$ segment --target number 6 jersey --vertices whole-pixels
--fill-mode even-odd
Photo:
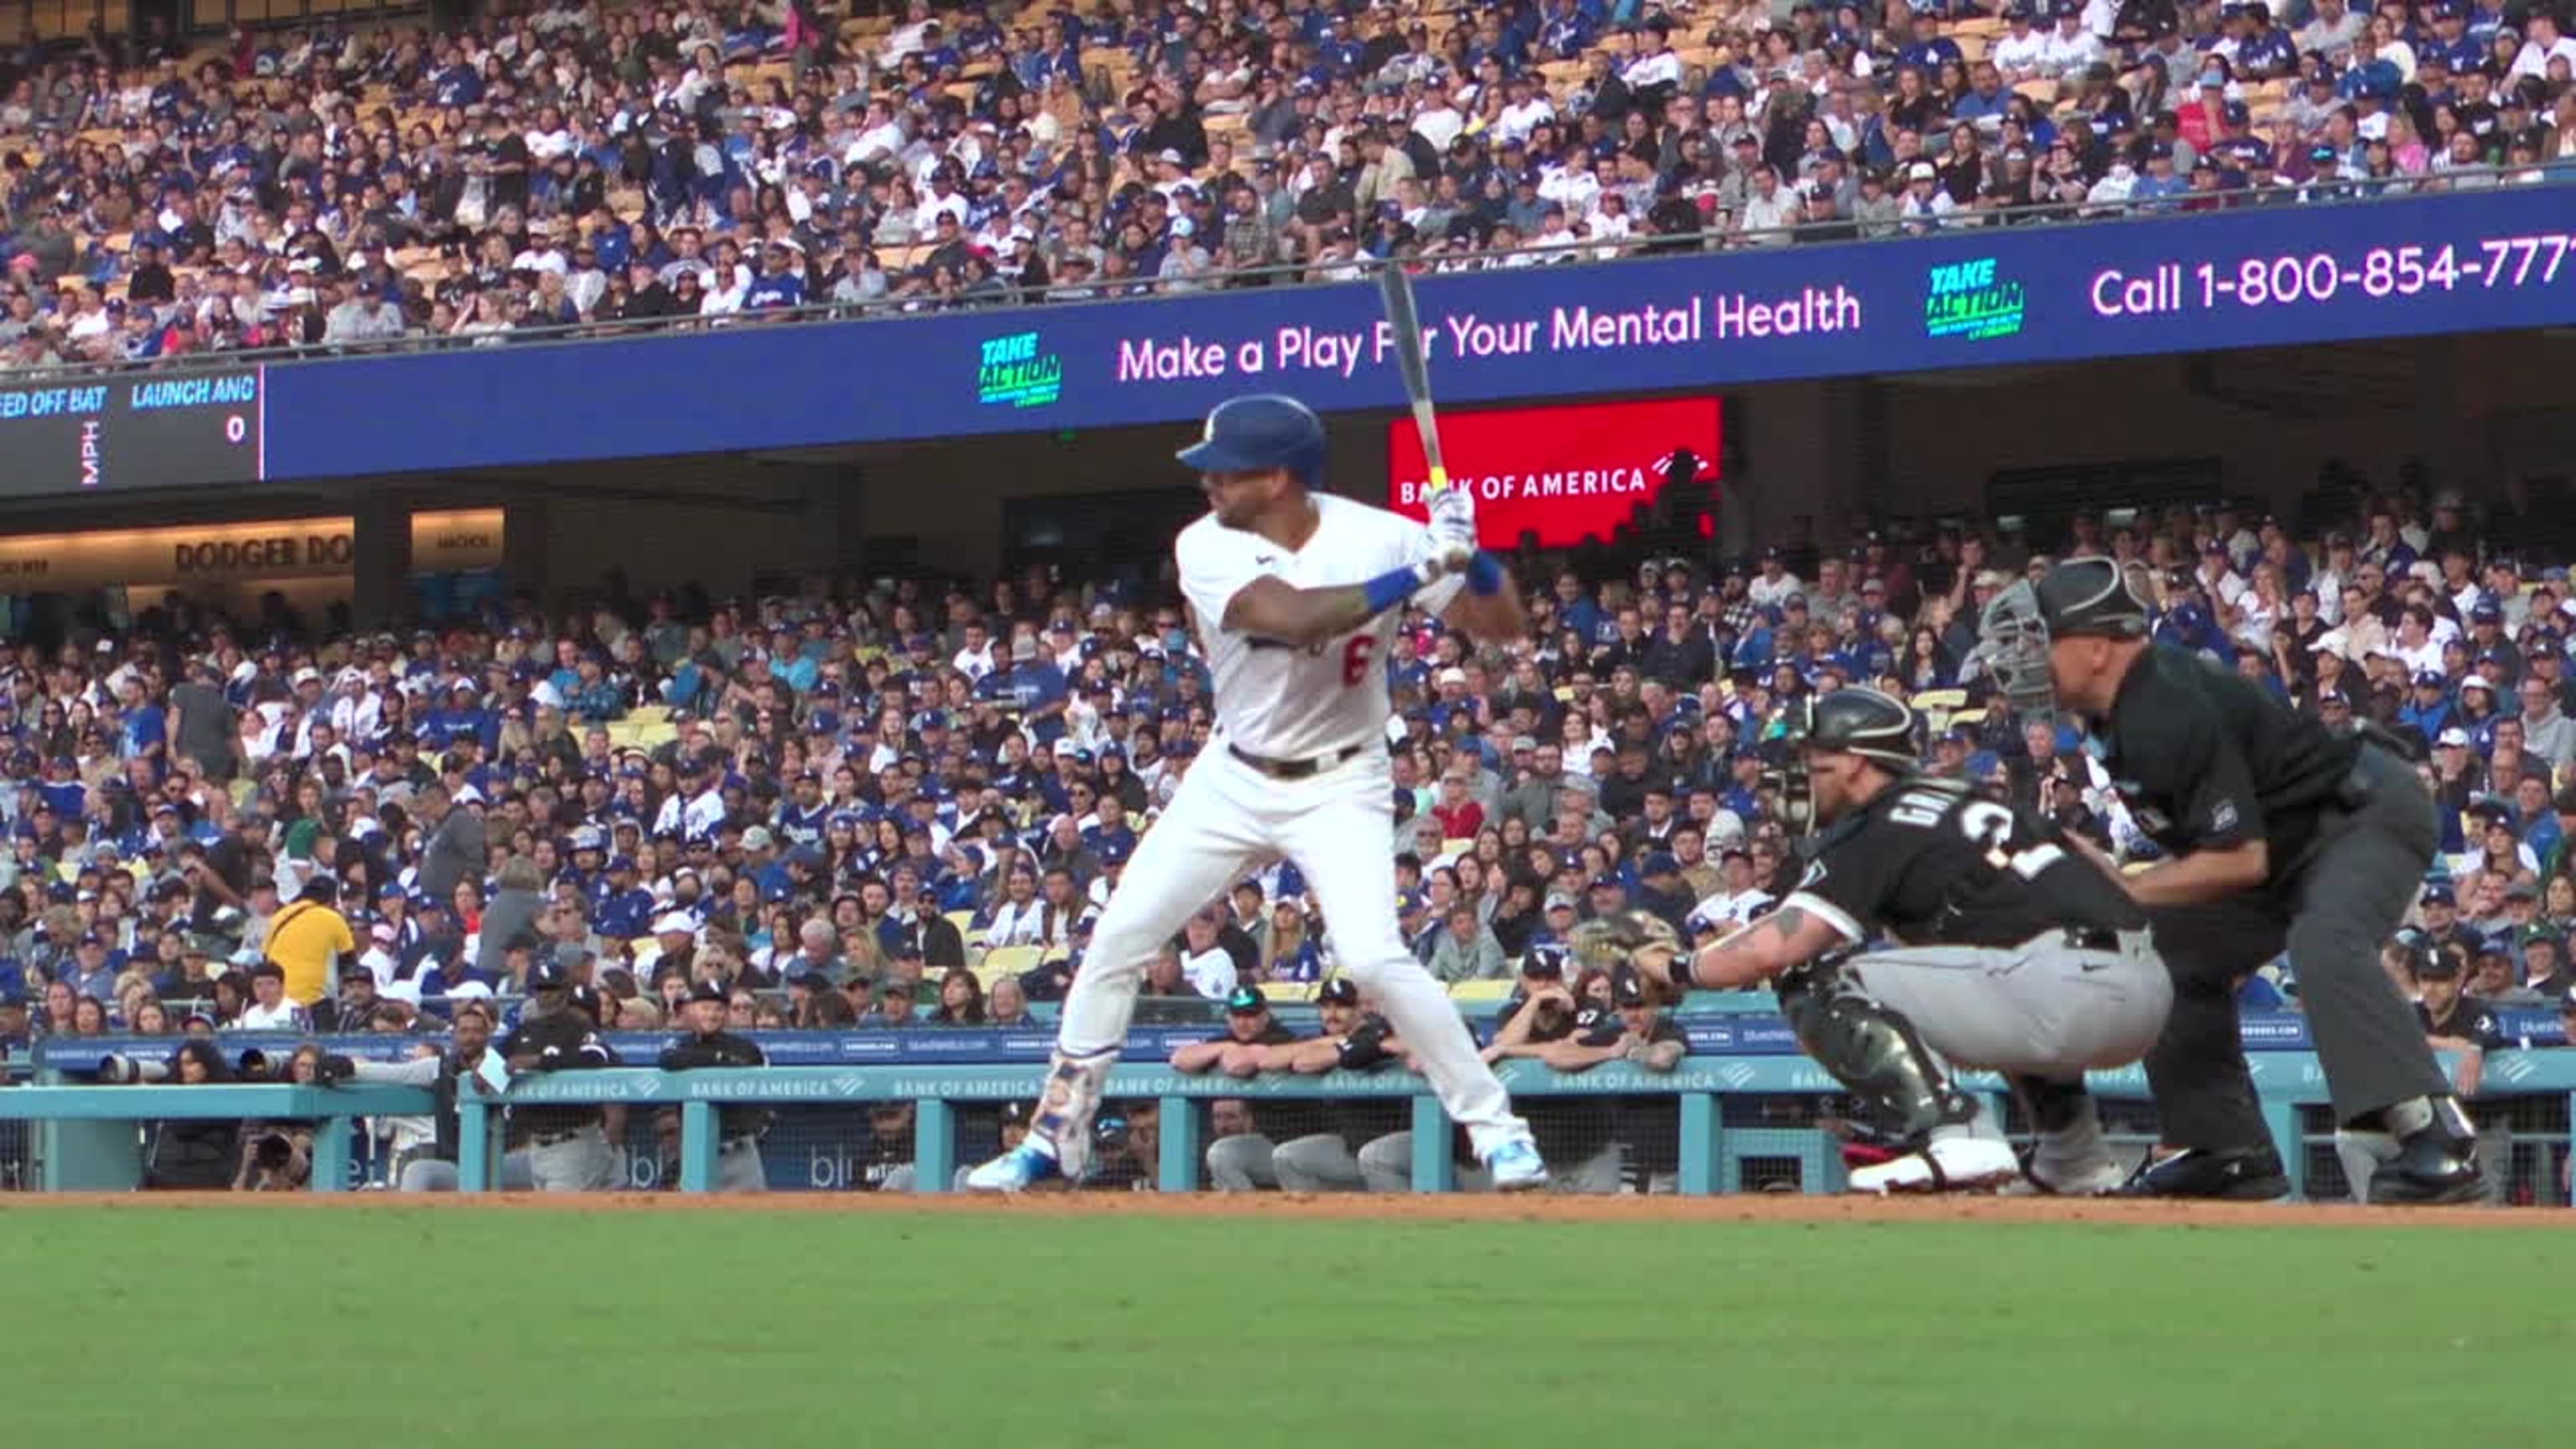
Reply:
[[[1290,551],[1255,533],[1224,528],[1212,514],[1185,526],[1174,543],[1179,580],[1209,655],[1218,726],[1230,744],[1248,753],[1274,759],[1303,759],[1383,740],[1391,705],[1384,662],[1395,619],[1393,610],[1317,646],[1303,647],[1223,629],[1225,608],[1239,591],[1260,575],[1272,575],[1297,588],[1354,585],[1431,556],[1428,528],[1411,519],[1339,496],[1314,493],[1319,524],[1302,548]],[[1454,597],[1462,581],[1453,575],[1420,590],[1415,601],[1436,615]]]
[[[1810,864],[1796,890],[1781,904],[1810,910],[1856,944],[1882,934],[1915,945],[2013,946],[2051,929],[2143,929],[2146,918],[2121,887],[2064,840],[2056,827],[1976,796],[1956,781],[1912,777],[1891,784],[1866,805],[1844,815],[1818,837]]]

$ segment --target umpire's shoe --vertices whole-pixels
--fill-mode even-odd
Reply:
[[[2251,1201],[2274,1201],[2288,1196],[2291,1186],[2276,1149],[2266,1146],[2229,1149],[2186,1149],[2160,1159],[2149,1156],[2117,1194],[2126,1197]]]
[[[2367,1198],[2372,1205],[2408,1206],[2454,1204],[2480,1199],[2486,1190],[2473,1139],[2458,1135],[2439,1120],[2400,1141],[2396,1156],[2372,1171]]]

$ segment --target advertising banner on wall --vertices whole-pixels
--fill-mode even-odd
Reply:
[[[1720,454],[1721,404],[1714,396],[1609,403],[1443,412],[1438,420],[1444,461],[1451,484],[1475,490],[1481,539],[1488,548],[1509,549],[1529,533],[1541,547],[1568,547],[1591,537],[1605,537],[1663,491],[1678,453],[1688,452],[1692,479],[1715,482]],[[1418,433],[1409,415],[1388,425],[1388,506],[1417,518],[1426,517],[1426,466]]]
[[[0,392],[2,492],[124,488],[163,482],[331,478],[1053,430],[1192,423],[1228,396],[1285,391],[1324,412],[1401,408],[1403,394],[1376,288],[1358,280],[698,332],[287,363],[197,382],[144,380]],[[2576,324],[2576,187],[2533,185],[2333,206],[2259,206],[2186,217],[1943,230],[1929,237],[1424,275],[1419,291],[1429,374],[1444,407],[1704,391],[1782,381]]]

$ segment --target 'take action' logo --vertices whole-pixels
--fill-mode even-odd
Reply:
[[[978,377],[978,403],[984,405],[1029,408],[1053,404],[1061,398],[1063,368],[1059,354],[1040,352],[1038,332],[1030,331],[990,339],[981,343]]]
[[[2021,283],[1998,277],[1996,260],[1990,257],[1933,266],[1927,270],[1924,324],[1926,338],[1957,338],[1972,342],[2017,335],[2025,324],[2025,295]]]

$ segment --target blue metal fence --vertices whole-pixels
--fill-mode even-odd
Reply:
[[[917,1192],[945,1192],[956,1165],[991,1145],[963,1128],[980,1105],[1025,1098],[1036,1084],[1026,1062],[960,1064],[920,1061],[669,1073],[637,1067],[520,1077],[500,1098],[469,1091],[459,1097],[464,1141],[487,1142],[504,1107],[585,1103],[678,1109],[676,1187],[704,1192],[716,1181],[718,1106],[747,1104],[834,1117],[842,1137],[809,1143],[803,1161],[771,1162],[772,1186],[868,1187],[866,1164],[907,1157]],[[0,1119],[33,1123],[40,1184],[49,1189],[132,1187],[138,1158],[138,1123],[175,1117],[316,1119],[316,1188],[332,1192],[366,1180],[358,1118],[427,1112],[429,1095],[418,1089],[360,1085],[326,1089],[234,1084],[195,1087],[82,1085],[50,1072],[39,1084],[0,1092]],[[1610,1098],[1671,1104],[1678,1123],[1673,1186],[1684,1195],[1732,1191],[1752,1184],[1763,1162],[1787,1161],[1804,1191],[1828,1190],[1840,1184],[1834,1141],[1804,1121],[1769,1127],[1742,1105],[1832,1096],[1839,1087],[1808,1059],[1786,1054],[1693,1055],[1664,1075],[1622,1063],[1566,1075],[1527,1061],[1505,1062],[1500,1072],[1515,1096],[1533,1102]],[[1199,1104],[1222,1096],[1263,1104],[1379,1100],[1405,1104],[1413,1132],[1413,1187],[1432,1192],[1453,1186],[1448,1124],[1421,1079],[1401,1073],[1232,1078],[1185,1075],[1133,1058],[1112,1076],[1112,1098],[1158,1103],[1160,1140],[1154,1178],[1165,1191],[1198,1187],[1205,1139]],[[2255,1079],[2296,1186],[2304,1192],[2326,1091],[2317,1061],[2305,1051],[2269,1051],[2252,1057]],[[2546,1105],[2561,1143],[2576,1112],[2576,1052],[2535,1049],[2497,1053],[2487,1062],[2488,1101]],[[869,1140],[868,1105],[910,1103],[909,1148]],[[2093,1075],[2096,1093],[2113,1104],[2145,1099],[2143,1073],[2133,1067]],[[459,1172],[465,1191],[482,1191],[496,1181],[492,1154],[469,1153]],[[651,1111],[630,1113],[630,1142],[651,1142]],[[1966,1085],[2002,1099],[2000,1082],[1972,1074]],[[656,1186],[666,1176],[659,1168],[630,1176],[629,1186]]]

